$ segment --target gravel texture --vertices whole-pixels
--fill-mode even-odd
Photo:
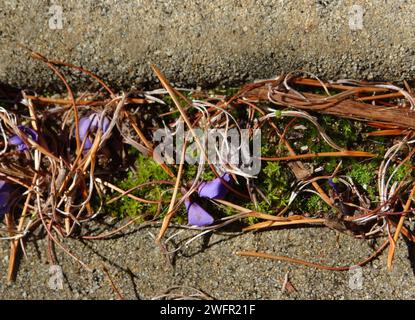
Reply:
[[[105,265],[115,285],[126,299],[149,299],[161,295],[174,286],[192,287],[218,299],[415,299],[415,277],[409,257],[415,253],[403,241],[399,242],[392,272],[386,272],[386,252],[362,269],[362,280],[360,289],[352,286],[357,273],[324,271],[284,262],[236,256],[235,252],[241,250],[253,250],[289,256],[332,265],[352,265],[374,252],[367,240],[358,240],[326,228],[278,229],[261,232],[243,234],[231,232],[198,239],[171,256],[170,262],[155,243],[152,235],[157,234],[159,228],[132,226],[122,237],[106,240],[80,242],[66,239],[63,244],[95,271],[87,271],[58,249],[58,262],[62,267],[64,276],[63,289],[56,290],[50,289],[51,275],[50,266],[47,262],[46,242],[42,240],[28,243],[27,258],[22,260],[15,283],[7,285],[5,271],[7,267],[8,246],[7,242],[0,242],[0,287],[0,298],[5,299],[114,299],[118,297],[110,286],[108,278],[103,271]],[[175,237],[167,245],[167,250],[172,250],[196,233],[186,230]],[[291,293],[280,291],[287,271],[291,283],[298,291]],[[187,296],[194,293],[192,288],[178,290]],[[168,236],[180,231],[172,227],[168,232]]]
[[[214,0],[210,1],[134,0],[103,0],[69,1],[61,2],[62,14],[62,28],[50,18],[60,15],[52,6],[53,1],[37,0],[3,0],[0,9],[0,82],[22,87],[56,87],[57,79],[42,63],[29,59],[27,51],[18,45],[24,45],[52,59],[57,59],[83,66],[97,73],[115,87],[127,89],[131,87],[154,84],[155,78],[149,66],[153,62],[178,86],[201,86],[234,85],[260,78],[266,78],[297,69],[306,70],[331,79],[344,78],[400,80],[412,78],[415,74],[415,20],[413,16],[415,1],[347,0],[300,0],[296,1],[278,0]],[[71,85],[85,89],[85,84],[77,74]]]
[[[180,1],[162,0],[110,1],[62,1],[62,30],[49,27],[51,1],[33,0],[3,0],[0,8],[0,83],[27,88],[60,88],[57,79],[42,63],[32,60],[21,44],[52,59],[62,60],[90,69],[119,89],[154,85],[155,78],[150,69],[150,63],[156,63],[176,86],[203,86],[234,85],[298,69],[306,70],[331,79],[344,78],[401,80],[415,76],[415,20],[413,16],[415,1],[346,0],[298,1],[274,0],[244,0]],[[362,289],[352,289],[349,284],[355,273],[323,271],[283,262],[235,256],[235,252],[242,249],[256,250],[335,265],[352,265],[374,252],[367,240],[358,240],[325,228],[278,229],[256,233],[241,234],[233,232],[198,239],[172,256],[172,264],[155,244],[152,236],[159,230],[155,227],[139,228],[133,225],[124,236],[108,240],[82,242],[66,239],[62,242],[95,271],[88,272],[57,248],[57,257],[65,278],[62,290],[52,290],[49,285],[51,275],[47,257],[47,244],[45,240],[30,240],[27,245],[27,258],[22,259],[16,282],[7,285],[6,277],[9,243],[0,241],[0,299],[117,299],[104,270],[105,265],[114,283],[127,299],[149,299],[164,293],[169,288],[176,285],[198,288],[214,298],[227,299],[415,299],[415,277],[411,262],[415,252],[402,239],[399,243],[392,272],[386,272],[386,253],[362,269]],[[194,232],[185,230],[167,244],[170,250],[190,237]],[[77,74],[71,80],[72,85],[83,90],[95,90]],[[296,292],[289,294],[280,290],[287,272]],[[183,293],[189,295],[194,292],[187,287]],[[169,235],[178,230],[170,228]]]

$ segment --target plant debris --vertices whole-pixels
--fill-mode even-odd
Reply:
[[[327,227],[357,238],[381,238],[383,242],[370,257],[359,257],[348,266],[327,266],[295,258],[251,251],[240,251],[237,255],[282,260],[326,270],[348,270],[353,266],[366,264],[388,247],[387,267],[391,270],[397,241],[400,235],[414,243],[413,204],[415,185],[413,171],[415,116],[415,97],[408,83],[399,84],[345,80],[331,81],[303,77],[297,72],[249,84],[229,94],[211,91],[174,88],[156,66],[152,67],[162,86],[152,91],[136,90],[126,93],[117,93],[103,81],[87,70],[67,63],[49,60],[36,52],[33,57],[49,67],[66,87],[67,91],[58,97],[42,96],[22,90],[20,100],[1,97],[0,118],[0,213],[5,225],[1,230],[1,239],[11,241],[8,279],[13,281],[18,250],[25,252],[26,239],[36,231],[49,239],[48,258],[54,264],[54,249],[63,250],[87,270],[92,268],[65,247],[64,238],[101,239],[116,234],[132,223],[162,223],[155,240],[162,250],[169,254],[164,236],[171,223],[180,223],[182,227],[200,230],[199,234],[185,243],[239,221],[245,232],[267,228],[308,225]],[[209,136],[198,134],[200,129],[206,132],[245,132],[248,145],[258,138],[255,133],[261,131],[260,156],[251,155],[251,160],[261,164],[257,173],[246,171],[228,158],[244,149],[242,144],[236,147],[224,139],[210,151],[207,146]],[[84,73],[103,88],[95,93],[74,94],[65,75],[70,70]],[[117,214],[131,218],[121,228],[93,235],[86,226],[90,221]],[[183,138],[166,159],[160,156],[156,137],[159,132],[166,132],[166,139],[178,138],[183,129]],[[112,288],[123,298],[108,274]],[[217,162],[211,161],[210,154],[220,158]],[[185,159],[197,159],[194,164]]]

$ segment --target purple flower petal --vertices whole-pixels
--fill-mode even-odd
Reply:
[[[13,135],[8,139],[8,143],[12,145],[17,146],[17,150],[19,151],[23,151],[28,149],[28,147],[18,135]],[[36,131],[29,127],[23,125],[19,125],[18,128],[21,131],[29,137],[36,142],[38,141],[38,135]]]
[[[23,143],[22,139],[17,135],[15,135],[11,136],[8,140],[8,143],[12,145],[19,145]]]
[[[100,123],[101,121],[100,117],[98,113],[94,113],[90,115],[91,116],[81,118],[79,122],[79,133],[81,141],[82,142],[85,138],[86,137],[86,142],[85,140],[84,150],[89,150],[92,146],[92,142],[91,140],[86,134],[94,129],[96,129],[100,128],[103,132],[104,133],[108,130],[110,122],[109,121],[107,117],[102,118],[102,124]]]
[[[31,139],[35,141],[38,141],[38,133],[34,130],[32,128],[25,126],[21,125],[17,127],[27,135],[30,136]]]
[[[12,192],[14,188],[13,187],[10,183],[6,182],[7,181],[0,180],[0,192]]]
[[[191,225],[199,226],[200,227],[209,225],[213,223],[214,221],[213,217],[203,208],[197,203],[195,202],[191,202],[190,200],[186,199],[185,201],[185,205],[188,212],[188,223]]]
[[[81,142],[83,142],[91,125],[91,120],[87,117],[83,117],[85,118],[81,118],[79,122],[79,134]],[[87,150],[91,148],[92,147],[92,143],[89,137],[87,137],[84,145],[84,149]]]
[[[9,203],[10,193],[8,192],[0,192],[0,216],[3,215],[9,211]]]
[[[228,189],[226,187],[222,182],[220,178],[216,178],[208,182],[204,182],[199,186],[198,193],[200,197],[203,197],[211,199],[223,199],[226,195],[228,193]],[[222,179],[228,183],[231,179],[231,176],[227,173],[223,175],[222,174]]]
[[[108,129],[110,123],[107,117],[104,116],[104,117],[102,121],[102,125],[100,125],[100,120],[101,122],[100,116],[98,113],[94,113],[90,115],[89,118],[91,122],[91,127],[95,128],[99,128],[104,132],[106,132]]]
[[[340,190],[338,184],[337,184],[333,181],[334,180],[330,178],[329,180],[328,178],[328,182],[329,184],[334,190],[335,191],[338,193],[340,193]]]

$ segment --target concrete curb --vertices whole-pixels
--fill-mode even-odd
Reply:
[[[223,0],[201,1],[144,0],[128,1],[58,1],[54,4],[39,0],[4,1],[0,11],[0,82],[16,86],[37,88],[56,86],[57,79],[41,62],[30,60],[28,53],[17,44],[22,44],[52,59],[58,59],[88,68],[119,88],[154,84],[155,78],[148,65],[155,62],[177,86],[203,86],[234,85],[260,78],[268,78],[284,72],[300,69],[309,71],[326,78],[359,78],[395,80],[412,78],[415,74],[415,21],[414,17],[415,1],[345,0],[298,1],[270,0],[253,1]],[[85,90],[85,83],[77,75],[71,84]]]

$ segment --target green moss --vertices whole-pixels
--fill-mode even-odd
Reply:
[[[339,159],[335,158],[328,158],[327,157],[326,162],[324,165],[325,170],[329,173],[331,174],[336,168],[339,162]]]
[[[144,222],[144,210],[145,204],[139,202],[134,200],[127,197],[123,197],[115,203],[109,204],[111,205],[106,205],[105,211],[109,213],[114,216],[121,218],[130,217],[134,218],[140,216],[140,219],[137,220],[137,222]],[[145,208],[148,209],[150,208]]]
[[[320,124],[325,130],[327,134],[331,137],[334,142],[340,146],[348,148],[353,148],[353,150],[360,150],[361,146],[362,136],[362,123],[358,121],[348,120],[350,119],[337,118],[330,116],[325,115],[321,117]]]
[[[286,148],[284,144],[280,144],[278,140],[277,141],[276,136],[273,132],[272,134],[263,133],[261,136],[261,155],[264,157],[276,157],[276,156],[285,154],[286,150]]]
[[[400,166],[395,174],[394,179],[397,181],[401,181],[408,178],[412,176],[412,171],[413,173],[412,167],[413,169],[413,164],[411,160],[409,160]],[[390,167],[390,173],[395,170],[396,167]]]
[[[213,96],[216,95],[224,95],[227,97],[231,97],[235,95],[240,89],[241,88],[230,87],[228,88],[217,88],[209,91],[209,94]]]
[[[270,214],[275,214],[286,205],[292,190],[291,184],[295,179],[286,162],[263,161],[263,168],[255,182],[267,199],[263,200],[261,196],[257,194],[257,207],[250,201],[241,199],[229,193],[227,200],[247,208]],[[373,137],[372,141],[364,139],[362,122],[339,118],[327,115],[314,114],[318,119],[319,124],[338,145],[353,150],[363,150],[382,153],[388,140],[384,137]],[[322,165],[327,173],[332,173],[342,159],[343,164],[339,173],[351,176],[356,184],[365,188],[371,200],[376,199],[376,177],[380,159],[372,159],[368,163],[356,158],[315,158],[307,160],[315,168]],[[124,190],[149,181],[160,180],[172,180],[154,160],[137,155],[136,172],[129,172],[123,177],[114,183]],[[304,125],[307,129],[303,131],[297,130],[298,137],[292,138],[288,141],[297,153],[305,153],[300,150],[301,146],[308,146],[310,152],[319,152],[336,151],[323,140],[315,126],[305,119],[297,119],[295,125]],[[128,216],[135,217],[140,216],[144,220],[154,216],[158,210],[156,205],[141,203],[124,196],[121,200],[106,207],[113,215],[120,217]],[[299,213],[308,213],[312,215],[330,210],[330,207],[316,194],[302,193],[293,204],[292,211]],[[279,144],[279,137],[275,134],[275,130],[267,123],[262,128],[262,141],[261,150],[262,156],[281,156],[289,154],[284,144]],[[153,185],[133,192],[134,195],[147,199],[157,200],[162,198],[166,201],[161,210],[162,215],[166,212],[171,192],[164,192],[172,186]],[[199,166],[185,164],[182,183],[185,184],[195,178]],[[247,110],[243,108],[228,109],[242,127],[245,125]],[[282,117],[281,111],[276,111],[276,119],[272,120],[282,133],[292,118],[288,117]],[[218,88],[208,92],[212,95],[223,95],[229,98],[237,93],[239,88]],[[219,211],[211,206],[208,208],[220,216],[236,214],[236,210],[226,207]],[[398,170],[396,179],[403,179],[413,164],[409,163]],[[175,222],[182,223],[186,221],[186,211],[183,205],[175,217]],[[210,180],[216,177],[207,164],[201,179]],[[163,99],[172,109],[176,109],[170,96],[165,95]],[[249,224],[259,222],[255,217],[244,220]],[[171,120],[181,115],[177,112],[171,115]],[[318,89],[315,93],[325,94],[323,90]],[[189,115],[197,111],[189,109]],[[286,137],[290,137],[292,126]],[[183,93],[189,97],[191,93]],[[242,185],[241,191],[246,192]],[[257,117],[261,115],[256,112]]]
[[[313,195],[309,197],[306,201],[305,206],[306,211],[311,214],[314,214],[320,212],[326,212],[330,210],[330,206],[323,201],[318,195],[313,194]]]
[[[277,110],[273,113],[275,113],[275,117],[278,119],[281,118],[282,114],[282,111],[281,110]]]
[[[356,184],[364,188],[368,192],[369,198],[374,202],[376,198],[376,187],[377,172],[379,164],[378,161],[373,160],[373,161],[365,163],[359,163],[357,162],[352,165],[350,170],[348,174],[353,180]]]
[[[183,179],[181,179],[185,182],[189,182],[196,177],[196,176],[198,169],[198,165],[193,165],[185,164],[184,166]],[[216,177],[209,165],[208,166],[206,163],[204,172],[202,174],[201,179],[206,181],[214,179]]]
[[[361,185],[368,185],[373,182],[374,182],[376,175],[377,166],[376,163],[372,162],[367,162],[369,163],[356,163],[352,165],[351,170],[349,174],[354,180],[356,182]]]
[[[258,203],[258,210],[265,213],[274,214],[281,208],[287,205],[290,194],[289,188],[290,172],[287,167],[283,168],[281,162],[268,161],[258,177],[257,183],[259,187],[268,200],[263,200]],[[249,203],[248,208],[254,209],[254,205]]]
[[[126,188],[130,188],[143,183],[155,180],[167,180],[171,179],[158,163],[155,162],[152,158],[146,157],[139,153],[135,164],[136,172],[128,171],[128,179],[124,180],[120,186]]]
[[[170,178],[159,165],[152,158],[146,157],[140,154],[137,158],[136,163],[136,171],[128,171],[125,177],[117,180],[114,184],[124,190],[130,189],[147,182],[159,180],[169,180]],[[105,211],[110,214],[121,218],[129,216],[132,217],[142,216],[143,220],[147,218],[152,218],[157,212],[157,204],[149,204],[140,202],[125,196],[113,203],[105,205]],[[161,200],[167,203],[170,195],[162,192],[167,188],[163,185],[155,184],[134,191],[130,194],[149,200]],[[110,194],[112,195],[107,195],[106,200],[108,200],[117,194]],[[162,207],[162,212],[166,208]]]
[[[362,140],[362,126],[360,122],[346,119],[340,119],[330,116],[325,115],[317,117],[320,125],[324,130],[332,139],[337,145],[355,150],[361,150],[362,146],[361,142]],[[325,152],[334,151],[322,138],[317,128],[305,120],[303,119],[297,122],[302,124],[308,128],[304,132],[304,136],[301,140],[303,145],[307,145],[311,152]]]

